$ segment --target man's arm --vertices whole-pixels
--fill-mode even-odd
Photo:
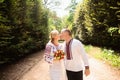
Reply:
[[[77,43],[79,44],[80,53],[84,63],[85,68],[85,72],[84,72],[87,77],[90,73],[89,64],[87,55],[83,46],[81,42]]]

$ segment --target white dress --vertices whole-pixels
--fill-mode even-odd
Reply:
[[[64,64],[64,60],[63,59],[61,60],[53,61],[53,55],[55,51],[63,49],[61,48],[63,47],[59,44],[60,45],[56,46],[50,42],[48,42],[48,45],[47,43],[44,56],[46,63],[47,61],[50,65],[49,64],[50,68],[49,66],[50,74],[50,76],[51,80],[66,80],[66,76]]]

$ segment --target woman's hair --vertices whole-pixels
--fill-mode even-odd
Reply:
[[[52,30],[50,33],[50,41],[53,42],[56,35],[57,35],[60,33],[56,30]]]

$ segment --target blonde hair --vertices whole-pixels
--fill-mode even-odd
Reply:
[[[50,33],[50,41],[53,42],[56,35],[60,33],[56,30],[52,30]]]

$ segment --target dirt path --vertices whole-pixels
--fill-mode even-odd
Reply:
[[[102,61],[95,59],[91,57],[89,59],[91,71],[91,74],[88,78],[88,80],[120,80],[120,70],[114,68]]]
[[[16,70],[16,65],[12,66],[11,65],[10,72],[9,70],[7,76],[5,75],[3,75],[1,76],[8,77],[9,78],[1,78],[0,80],[50,80],[49,73],[49,69],[48,64],[44,61],[42,57],[41,58],[42,54],[40,53],[36,53],[38,54],[33,55],[29,58],[24,59],[26,60],[20,61],[18,65],[22,64],[20,63],[25,64],[21,67],[20,65],[18,70],[17,68]],[[87,77],[84,77],[84,80],[120,80],[120,70],[115,69],[111,67],[103,62],[95,59],[91,57],[89,57],[90,67],[91,71],[91,75]],[[7,72],[3,72],[6,73],[7,73]],[[31,66],[30,64],[31,62]],[[29,67],[28,65],[29,63]],[[26,62],[23,62],[24,61]]]
[[[29,57],[26,57],[21,60],[15,62],[11,64],[4,65],[0,66],[0,80],[21,80],[19,79],[23,76],[33,68],[34,68],[35,64],[36,66],[38,62],[39,63],[41,61],[42,57],[43,53],[42,55],[43,52],[39,52],[34,54],[27,56]]]

